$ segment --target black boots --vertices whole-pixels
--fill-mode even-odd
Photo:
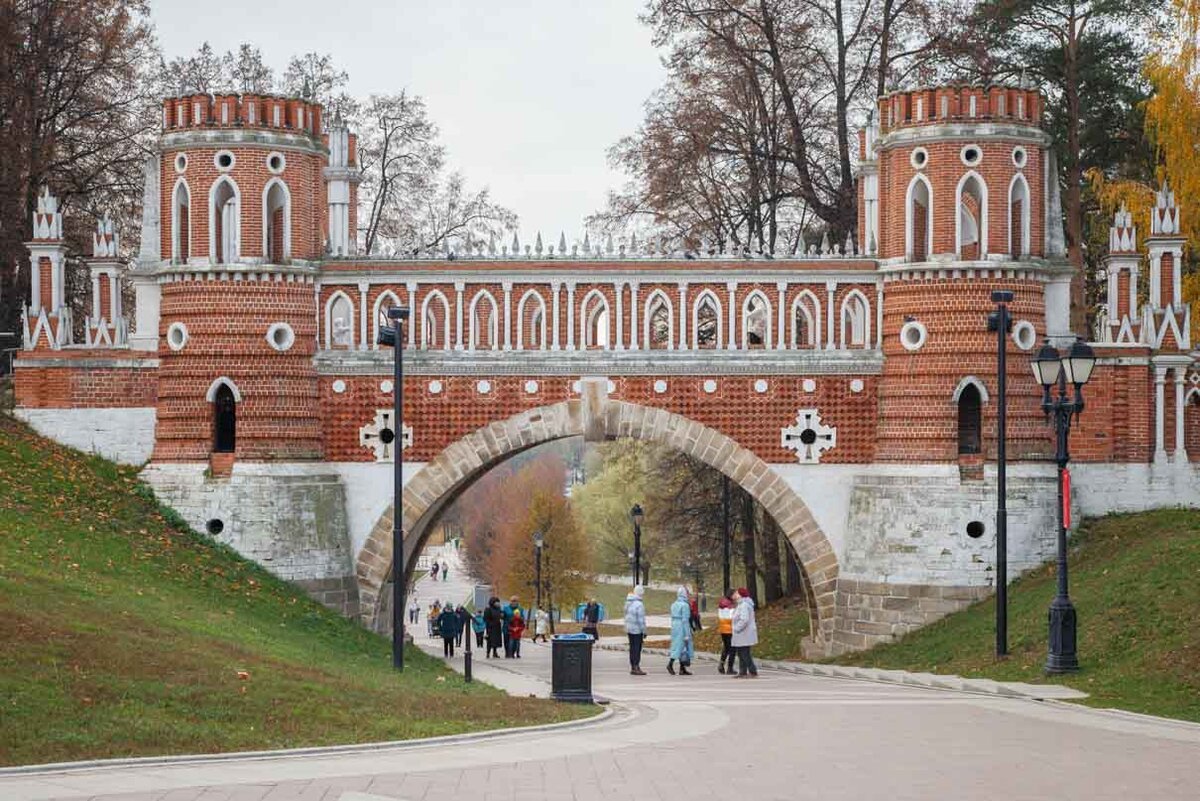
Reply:
[[[675,675],[674,664],[674,659],[668,660],[667,670],[671,675]]]

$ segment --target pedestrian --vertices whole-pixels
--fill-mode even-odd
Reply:
[[[523,618],[524,614],[519,602],[518,596],[514,595],[510,597],[510,602],[502,608],[504,625],[503,627],[505,658],[513,658],[510,628],[510,626],[514,613],[520,612]]]
[[[690,594],[689,609],[690,615],[689,620],[689,624],[693,632],[702,630],[702,626],[698,602],[698,594]]]
[[[414,598],[409,609],[409,623],[415,625],[419,619],[420,607],[419,602]]]
[[[438,618],[438,626],[440,635],[443,640],[444,656],[452,658],[454,654],[455,644],[459,626],[457,613],[451,604],[447,604],[442,611]]]
[[[640,658],[646,630],[646,622],[645,609],[643,600],[644,590],[643,586],[639,584],[627,596],[624,608],[624,622],[629,644],[630,675],[647,675],[640,667]]]
[[[502,632],[505,628],[504,623],[504,617],[498,597],[493,596],[484,612],[484,616],[486,628],[487,648],[487,658],[499,657],[499,650],[502,640]],[[507,640],[506,635],[503,639]]]
[[[680,667],[679,675],[692,675],[687,669],[692,660],[693,650],[692,631],[689,624],[690,611],[687,589],[681,586],[677,591],[677,598],[670,608],[671,630],[671,644],[667,669],[670,674],[675,675],[674,664],[678,660]]]
[[[439,601],[435,599],[431,604],[428,618],[430,637],[438,637],[438,621],[441,611],[441,607]]]
[[[483,648],[484,644],[484,638],[487,627],[484,610],[477,610],[471,619],[471,626],[475,636],[476,648]]]
[[[585,607],[583,614],[583,623],[582,632],[591,635],[594,640],[598,640],[598,623],[600,619],[600,607],[595,598],[591,598]]]
[[[442,574],[442,581],[444,582],[448,580],[449,565],[444,565],[441,570]]]
[[[438,562],[434,561],[431,566],[431,576],[433,581],[436,581],[438,576],[439,570],[439,566]]]
[[[456,610],[456,615],[458,620],[456,644],[460,649],[463,645],[464,636],[468,636],[468,628],[471,618],[470,614],[463,605],[459,605]]]
[[[534,630],[533,642],[537,642],[539,636],[544,643],[548,641],[547,637],[549,629],[549,615],[545,610],[538,608],[533,611],[531,616]]]
[[[735,650],[732,645],[733,621],[735,605],[732,599],[733,591],[729,590],[720,600],[718,606],[718,629],[722,642],[722,649],[718,669],[719,673],[733,675],[734,669]]]
[[[737,678],[757,678],[758,672],[752,656],[751,649],[758,641],[754,602],[746,588],[739,588],[733,597],[737,605],[732,622],[732,645],[737,651],[739,665]]]
[[[520,658],[520,649],[521,639],[526,627],[525,621],[521,609],[518,605],[513,611],[508,627],[512,654],[512,658]]]

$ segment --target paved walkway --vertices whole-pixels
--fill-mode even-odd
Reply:
[[[26,776],[0,776],[0,800],[91,799],[106,801],[486,801],[706,799],[932,799],[1195,799],[1200,727],[1051,703],[764,670],[759,680],[731,680],[703,663],[694,677],[667,676],[663,658],[649,655],[643,664],[650,676],[630,677],[625,653],[600,650],[594,653],[596,691],[617,702],[609,719],[577,729],[507,735],[467,743],[383,748],[366,753],[229,760],[188,765],[154,765]],[[549,671],[549,647],[527,643],[521,660],[476,660],[476,675],[520,693],[544,693]]]

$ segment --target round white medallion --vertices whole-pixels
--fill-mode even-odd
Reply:
[[[490,381],[485,379],[478,381],[477,386],[477,392],[480,394],[488,394],[491,390],[492,386]]]
[[[393,381],[386,379],[380,382],[379,388],[381,392],[386,394],[391,393],[394,387]]]
[[[769,385],[766,379],[760,379],[755,380],[754,385],[754,389],[756,392],[761,394],[767,392]]]
[[[809,378],[803,380],[802,384],[802,388],[804,392],[809,393],[815,392],[816,388],[816,380]]]
[[[982,159],[982,151],[978,144],[968,144],[963,146],[960,152],[960,158],[963,164],[969,167],[973,167],[979,165]]]
[[[864,387],[864,382],[860,379],[853,379],[850,383],[850,389],[852,393],[859,393],[863,391]]]
[[[910,164],[916,169],[921,170],[927,165],[929,156],[927,150],[922,147],[916,147],[910,154]]]
[[[917,351],[925,344],[927,337],[927,330],[923,324],[915,320],[910,320],[903,325],[900,330],[900,341],[903,347],[909,351]]]
[[[346,388],[346,384],[344,380],[338,379],[332,383],[332,388],[333,392],[337,394],[341,394],[345,392]]]
[[[1011,334],[1013,342],[1023,351],[1030,351],[1036,344],[1037,337],[1035,328],[1032,323],[1026,320],[1019,320],[1013,325],[1012,334]]]
[[[659,379],[654,382],[653,387],[655,394],[662,394],[667,391],[668,385],[665,380]]]
[[[1023,168],[1027,162],[1027,153],[1024,147],[1019,145],[1014,147],[1012,154],[1012,161],[1015,167],[1019,169]]]
[[[713,379],[706,379],[703,383],[702,387],[705,393],[711,394],[715,392],[717,388],[717,382]]]
[[[538,392],[539,386],[537,381],[533,380],[530,380],[525,382],[524,388],[527,394],[534,394]]]
[[[295,341],[295,333],[291,326],[285,322],[279,322],[271,325],[268,329],[266,335],[266,339],[270,346],[274,349],[281,352],[289,350],[293,345]]]
[[[186,171],[188,164],[188,160],[187,155],[183,153],[178,153],[174,162],[174,168],[177,173],[182,173]]]
[[[441,393],[443,389],[443,383],[439,380],[433,380],[429,382],[428,389],[429,393],[435,395]]]
[[[235,154],[228,150],[220,150],[214,156],[214,165],[219,172],[228,172],[233,168],[236,162]]]
[[[179,351],[183,349],[187,342],[189,337],[187,328],[185,324],[181,322],[174,322],[168,328],[166,334],[167,343],[171,350],[175,351]]]
[[[284,155],[279,152],[271,152],[267,158],[267,169],[273,174],[281,174],[284,170],[286,166],[286,160]]]

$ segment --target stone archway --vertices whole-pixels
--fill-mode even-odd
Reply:
[[[805,650],[825,652],[833,632],[838,565],[835,551],[803,501],[766,462],[724,434],[679,415],[663,410],[615,400],[605,402],[601,413],[590,411],[585,401],[571,400],[529,410],[486,426],[451,444],[409,480],[404,490],[405,572],[409,579],[423,544],[440,512],[480,475],[510,456],[542,443],[573,436],[587,436],[590,440],[626,438],[641,439],[675,447],[729,476],[765,507],[792,544],[805,574],[813,635]],[[392,568],[392,530],[394,509],[389,509],[376,523],[358,556],[356,567],[363,624],[374,630],[380,625],[381,594]]]

